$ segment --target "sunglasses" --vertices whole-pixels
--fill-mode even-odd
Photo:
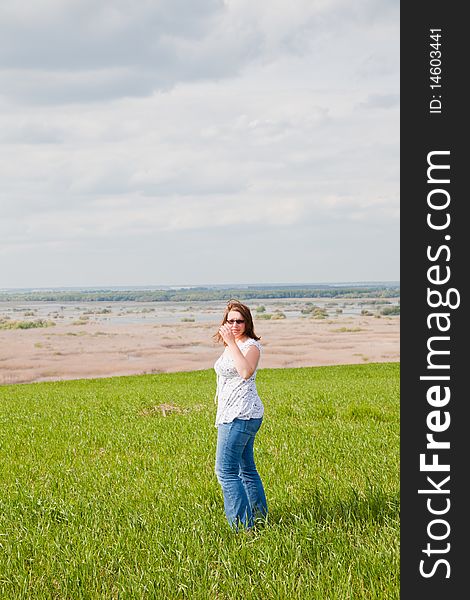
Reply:
[[[227,320],[226,322],[231,325],[236,323],[237,324],[243,324],[245,321],[242,319],[230,319],[232,320]]]

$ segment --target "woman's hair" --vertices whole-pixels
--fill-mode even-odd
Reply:
[[[244,334],[248,337],[257,340],[262,339],[255,334],[253,320],[249,307],[237,300],[231,299],[227,303],[220,326],[224,325],[227,321],[228,315],[230,311],[237,311],[243,316],[245,323],[245,329]],[[218,331],[213,337],[217,343],[224,340]]]

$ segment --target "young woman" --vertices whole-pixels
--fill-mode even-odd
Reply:
[[[215,471],[223,492],[225,513],[230,526],[238,531],[239,526],[248,530],[252,528],[257,517],[264,518],[267,514],[267,504],[263,485],[254,462],[254,440],[263,420],[264,408],[257,391],[255,380],[261,349],[260,339],[255,333],[250,309],[239,301],[230,301],[227,305],[218,331],[214,336],[215,340],[224,343],[225,349],[214,365],[217,376],[216,400],[218,405],[215,425],[218,431]]]

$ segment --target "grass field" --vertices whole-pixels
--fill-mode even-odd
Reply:
[[[265,405],[265,420],[255,443],[255,457],[266,491],[270,513],[267,525],[250,535],[231,532],[224,518],[222,493],[214,473],[215,439],[214,371],[205,371],[30,384],[0,387],[0,599],[111,599],[300,600],[399,599],[399,363],[362,365],[287,369],[261,369],[257,375],[258,389]]]

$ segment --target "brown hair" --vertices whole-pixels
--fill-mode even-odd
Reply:
[[[231,299],[227,303],[220,326],[224,325],[227,321],[227,318],[230,311],[237,311],[243,316],[245,323],[245,328],[244,335],[250,338],[257,340],[262,339],[255,334],[253,320],[249,307],[235,299]],[[219,332],[218,332],[212,336],[216,342],[224,341],[223,339]]]

